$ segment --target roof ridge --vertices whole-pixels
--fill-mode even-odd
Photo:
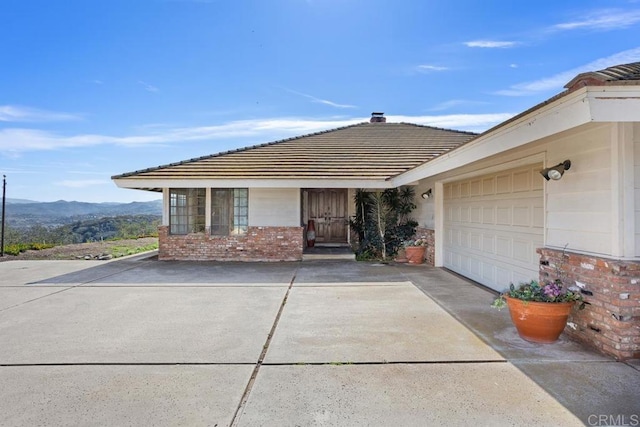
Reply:
[[[398,124],[409,125],[422,128],[427,128],[437,130],[452,132],[463,134],[472,135],[479,135],[479,134],[475,132],[459,130],[447,128],[438,127],[429,125],[425,125],[413,123],[405,122],[391,122],[386,124]]]

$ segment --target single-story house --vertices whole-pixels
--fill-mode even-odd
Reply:
[[[382,189],[413,185],[417,194],[429,193],[431,197],[419,200],[414,216],[419,223],[418,234],[430,241],[427,262],[446,268],[496,290],[504,290],[510,283],[559,277],[581,287],[589,308],[572,316],[569,333],[620,359],[640,358],[640,62],[579,74],[565,86],[567,90],[479,135],[404,123],[387,123],[383,114],[375,113],[369,122],[114,176],[118,187],[162,192],[164,204],[159,259],[204,260],[301,260],[305,244],[305,226],[314,219],[317,243],[349,243],[347,218],[354,214],[353,196],[356,189]]]

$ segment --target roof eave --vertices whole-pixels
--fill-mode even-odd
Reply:
[[[588,123],[597,122],[627,122],[640,121],[640,85],[621,84],[617,87],[612,85],[589,87],[584,87],[573,92],[564,92],[496,126],[464,144],[438,157],[396,177],[391,181],[397,186],[404,185],[461,167],[497,154]]]
[[[393,188],[392,180],[387,176],[375,179],[360,179],[356,178],[350,179],[313,178],[261,179],[152,179],[130,178],[117,178],[113,179],[119,188],[153,191],[148,189],[177,188]]]

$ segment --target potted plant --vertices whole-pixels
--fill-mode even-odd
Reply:
[[[415,240],[407,240],[403,242],[406,258],[409,264],[422,264],[424,261],[427,241],[424,239],[417,239]]]
[[[579,290],[566,287],[560,279],[541,284],[534,280],[521,284],[517,287],[511,284],[509,290],[503,293],[493,302],[492,306],[499,309],[508,305],[511,318],[521,338],[525,340],[537,343],[551,343],[557,340],[565,327],[570,313],[576,302],[580,302],[579,309],[583,309],[585,304]]]

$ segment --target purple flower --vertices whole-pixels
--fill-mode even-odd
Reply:
[[[562,294],[562,291],[560,286],[554,283],[551,283],[544,286],[543,291],[546,296],[552,299],[556,298]]]

